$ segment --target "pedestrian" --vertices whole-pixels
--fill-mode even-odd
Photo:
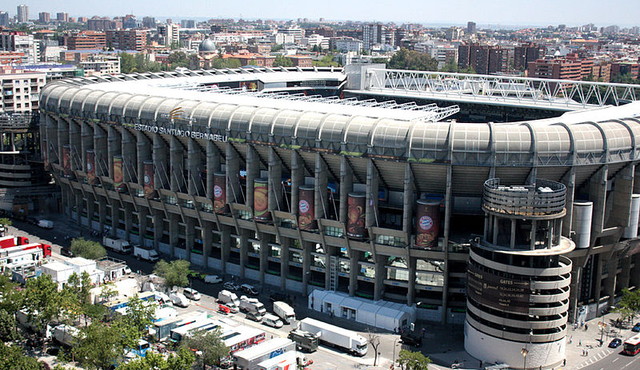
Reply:
[[[577,346],[582,346],[582,342],[580,338],[579,343],[579,345]]]
[[[566,366],[566,357],[563,361],[563,367]]]
[[[426,329],[424,327],[421,329],[422,337],[423,338],[425,338]]]
[[[589,330],[588,329],[588,324],[585,324],[585,331]]]

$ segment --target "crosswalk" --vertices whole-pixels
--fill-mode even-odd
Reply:
[[[606,357],[615,351],[611,349],[604,349],[592,356],[591,356],[586,360],[573,369],[578,370],[590,365]]]

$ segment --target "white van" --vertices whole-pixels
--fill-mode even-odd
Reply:
[[[185,308],[189,306],[189,302],[183,293],[174,292],[169,295],[169,296],[174,306],[182,307]]]
[[[267,313],[263,316],[262,321],[263,324],[276,328],[282,328],[284,324],[280,318],[272,314]]]

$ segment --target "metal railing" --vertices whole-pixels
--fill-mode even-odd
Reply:
[[[504,186],[500,184],[500,179],[494,178],[484,182],[483,203],[483,208],[488,211],[496,213],[529,217],[542,216],[559,215],[563,214],[566,199],[566,185],[554,181],[538,179],[535,184],[531,185],[509,186]]]

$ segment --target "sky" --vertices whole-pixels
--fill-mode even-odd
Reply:
[[[11,16],[15,15],[17,4],[29,5],[29,17],[36,20],[38,12],[49,12],[53,15],[58,12],[66,12],[73,16],[113,16],[133,14],[140,18],[144,16],[153,16],[159,19],[169,17],[176,20],[194,18],[295,19],[300,18],[336,20],[372,21],[404,23],[408,22],[426,24],[464,24],[468,21],[474,21],[479,25],[533,25],[542,26],[564,24],[571,26],[592,23],[598,26],[616,25],[625,26],[640,25],[640,1],[636,0],[439,0],[402,0],[398,1],[362,0],[251,0],[231,1],[191,0],[169,1],[147,0],[110,0],[106,1],[68,0],[61,1],[41,0],[4,0],[0,6],[0,10],[9,12]]]

